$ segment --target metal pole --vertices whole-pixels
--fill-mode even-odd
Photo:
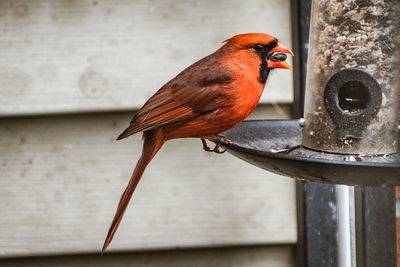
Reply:
[[[338,267],[351,267],[351,242],[350,219],[350,191],[349,186],[341,185],[336,186],[337,205],[338,223],[337,221],[338,241]]]
[[[376,187],[368,187],[356,186],[355,195],[356,231],[356,257],[357,267],[375,267],[379,266],[390,267],[396,267],[396,226],[395,187],[389,187],[384,188]]]

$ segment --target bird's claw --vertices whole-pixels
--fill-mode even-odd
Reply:
[[[212,149],[209,147],[208,146],[205,140],[206,139],[201,138],[202,143],[203,145],[203,149],[207,152],[214,152],[218,154],[221,154],[227,151],[227,148],[226,148],[223,150],[219,150],[221,143],[222,142],[218,142],[215,146],[214,149]]]
[[[218,154],[222,154],[227,151],[227,149],[226,146],[224,150],[219,150],[219,148],[221,144],[222,143],[217,143],[213,150],[211,151],[216,153]]]

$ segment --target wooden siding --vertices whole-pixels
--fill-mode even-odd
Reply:
[[[34,0],[32,1],[0,1],[0,116],[13,116],[17,115],[126,110],[137,108],[167,81],[189,65],[219,48],[222,41],[236,34],[248,32],[266,32],[274,35],[290,48],[291,42],[290,9],[289,0],[257,0],[250,2],[240,0],[190,1],[179,0],[155,1],[146,0],[128,1],[104,1],[96,0],[68,1]],[[275,70],[268,82],[268,89],[260,102],[271,102],[290,103],[293,99],[291,71],[283,70]]]
[[[127,183],[141,150],[140,135],[118,142],[115,137],[126,127],[134,112],[109,112],[136,110],[163,84],[192,63],[218,49],[224,39],[243,32],[265,32],[275,35],[287,46],[291,46],[290,0],[257,0],[250,2],[235,0],[196,1],[172,0],[161,1],[41,0],[23,1],[0,1],[0,95],[0,174],[0,258],[99,252],[121,194]],[[109,252],[185,248],[203,248],[225,246],[258,245],[246,248],[214,249],[118,254],[98,259],[93,256],[0,260],[0,266],[36,265],[41,266],[60,264],[64,266],[109,264],[116,266],[130,264],[137,266],[283,266],[293,266],[293,249],[297,236],[294,181],[266,172],[226,154],[220,155],[203,152],[200,140],[188,139],[168,142],[147,169],[110,248]],[[260,106],[251,118],[287,118],[290,106],[275,103],[291,103],[293,99],[292,71],[275,70],[270,77],[261,102],[274,104]]]
[[[102,114],[14,118],[0,119],[0,233],[0,256],[6,256],[93,252],[99,251],[121,195],[127,183],[141,150],[140,134],[116,143],[115,138],[125,127],[131,118],[131,113]],[[185,247],[202,247],[228,245],[279,244],[294,244],[296,240],[295,186],[293,180],[275,175],[252,166],[226,153],[221,155],[204,152],[198,139],[169,141],[148,167],[109,250],[134,250]],[[284,116],[270,107],[258,108],[254,118],[276,118]]]

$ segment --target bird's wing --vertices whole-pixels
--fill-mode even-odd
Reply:
[[[145,103],[132,120],[129,127],[117,138],[122,139],[138,132],[150,130],[168,126],[185,122],[206,113],[214,111],[229,104],[231,98],[229,94],[229,90],[224,89],[233,87],[236,82],[229,73],[220,63],[213,62],[213,58],[209,59],[205,58],[187,69],[165,85]]]

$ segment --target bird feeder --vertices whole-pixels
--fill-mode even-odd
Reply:
[[[399,83],[399,63],[398,39],[400,26],[399,22],[400,14],[398,9],[399,2],[394,0],[388,1],[378,0],[374,1],[358,0],[356,1],[314,1],[312,10],[307,83],[302,144],[306,147],[317,150],[336,153],[380,155],[396,153],[398,145]]]
[[[230,153],[255,165],[278,174],[313,181],[339,184],[380,185],[400,185],[399,127],[400,99],[400,52],[400,2],[396,0],[354,0],[338,1],[314,0],[312,10],[304,119],[285,121],[247,121],[222,134],[236,144],[228,146]]]

